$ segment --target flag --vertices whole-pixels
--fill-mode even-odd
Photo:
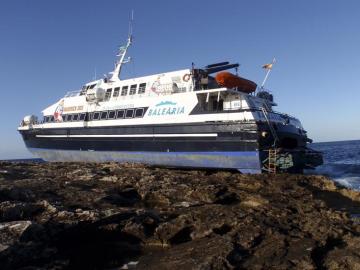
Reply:
[[[271,68],[272,70],[273,63],[269,63],[264,65],[263,64],[262,68],[270,70]]]
[[[276,59],[274,57],[272,61],[273,62],[266,64],[261,67],[268,70],[271,70],[273,66],[274,62],[275,64]]]

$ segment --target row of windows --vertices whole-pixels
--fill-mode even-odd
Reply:
[[[137,94],[141,94],[145,93],[146,85],[146,83],[143,83],[139,84],[139,86],[136,84],[130,86],[130,91],[127,90],[129,90],[129,86],[123,86],[120,92],[120,87],[117,87],[113,89],[111,88],[107,89],[105,95],[105,99],[103,100],[107,101],[110,100],[111,96],[115,97],[122,96],[131,95],[135,95],[137,89]]]
[[[70,114],[66,114],[62,115],[63,121],[63,122],[80,121],[89,121],[113,119],[120,119],[127,118],[125,119],[134,118],[138,118],[143,117],[144,113],[146,112],[146,108],[133,108],[129,109],[126,109],[114,110],[94,112],[90,113]],[[54,117],[54,116],[44,116],[43,123],[55,122]]]

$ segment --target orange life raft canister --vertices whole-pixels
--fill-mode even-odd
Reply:
[[[255,82],[242,78],[231,73],[224,71],[225,72],[220,72],[216,74],[215,78],[217,83],[221,86],[229,88],[239,88],[237,89],[243,92],[250,93],[255,92],[257,85]]]

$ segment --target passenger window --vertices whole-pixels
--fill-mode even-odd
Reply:
[[[118,97],[119,95],[120,87],[116,87],[115,89],[114,87],[113,97]]]
[[[78,121],[79,115],[78,114],[74,114],[73,117],[73,121]]]
[[[133,85],[131,85],[129,95],[134,95],[136,92],[137,84]]]
[[[140,108],[136,109],[135,113],[135,117],[142,117],[143,115],[144,109],[143,108]]]
[[[85,119],[86,113],[81,113],[79,119],[80,121],[84,121]]]
[[[54,122],[54,116],[50,116],[50,120],[48,121],[53,122]]]
[[[146,83],[143,83],[139,85],[138,94],[142,94],[145,93],[146,85]]]
[[[115,111],[109,111],[108,118],[109,119],[114,119],[115,117]]]
[[[107,111],[103,111],[102,113],[101,111],[101,119],[103,120],[107,118]]]
[[[95,112],[94,111],[92,120],[99,120],[100,112]]]
[[[107,88],[105,95],[104,101],[106,101],[110,100],[111,95],[112,91],[112,88],[108,89]]]
[[[132,118],[134,113],[134,109],[128,109],[126,110],[126,114],[125,118]]]
[[[119,119],[120,118],[124,118],[124,110],[118,110],[117,113],[117,117],[115,117]]]
[[[126,96],[128,91],[128,86],[124,86],[122,87],[121,96]]]

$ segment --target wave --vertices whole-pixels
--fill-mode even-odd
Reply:
[[[345,162],[341,163],[339,161],[332,163],[327,163],[319,167],[314,171],[308,173],[325,175],[331,178],[336,182],[346,187],[358,190],[360,190],[360,164],[356,163],[349,163]]]
[[[356,190],[360,190],[360,176],[353,176],[351,177],[346,177],[334,178],[334,181],[338,183],[343,186]]]

